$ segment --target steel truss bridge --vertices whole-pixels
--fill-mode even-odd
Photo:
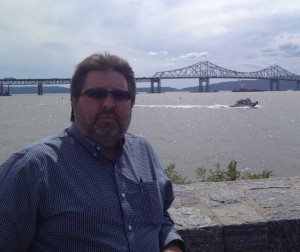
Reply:
[[[199,79],[199,92],[203,92],[203,83],[205,83],[205,92],[209,92],[209,82],[210,78],[235,79],[255,79],[270,80],[270,90],[280,90],[280,81],[283,80],[296,82],[296,90],[300,90],[300,76],[292,73],[279,66],[273,66],[254,72],[240,72],[227,69],[206,61],[207,62],[200,62],[189,66],[174,70],[158,72],[152,77],[139,77],[135,78],[136,82],[150,82],[150,92],[155,93],[155,84],[157,84],[157,93],[161,93],[161,80],[166,79]],[[70,79],[66,78],[38,79],[25,79],[5,78],[0,80],[0,94],[3,94],[3,86],[8,84],[8,91],[10,85],[37,85],[39,95],[43,95],[43,85],[57,85],[70,84]]]

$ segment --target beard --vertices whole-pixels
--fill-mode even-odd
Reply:
[[[111,142],[111,141],[120,139],[122,137],[121,130],[120,122],[117,120],[114,121],[116,122],[103,122],[99,120],[92,122],[89,133],[96,142]]]
[[[118,115],[113,111],[105,110],[103,110],[97,114],[90,124],[88,128],[88,134],[90,138],[96,142],[105,145],[103,146],[113,144],[119,141],[124,135],[128,128],[130,120],[130,117],[128,121],[129,122],[123,122],[123,125]],[[103,119],[104,116],[109,116],[110,118],[108,121]]]

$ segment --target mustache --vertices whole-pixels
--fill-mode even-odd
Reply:
[[[113,109],[107,110],[109,109],[103,109],[97,113],[96,117],[97,119],[104,115],[112,115],[116,117],[117,117],[117,116],[115,112]]]

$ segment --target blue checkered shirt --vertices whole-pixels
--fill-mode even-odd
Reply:
[[[102,147],[81,135],[73,124],[71,127],[60,132],[54,136],[44,139],[21,150],[11,156],[5,163],[0,166],[0,251],[48,251],[79,252],[98,251],[105,252],[114,251],[118,252],[125,251],[137,252],[146,251],[160,251],[167,244],[173,240],[181,239],[173,227],[173,223],[167,211],[174,198],[172,185],[166,177],[152,148],[144,138],[130,134],[126,134],[116,163],[112,163],[104,157]]]

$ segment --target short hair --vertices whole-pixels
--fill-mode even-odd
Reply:
[[[71,97],[75,97],[77,100],[80,95],[81,90],[85,82],[87,74],[91,71],[97,70],[100,71],[113,71],[117,72],[121,74],[125,77],[131,97],[131,105],[133,106],[135,102],[136,88],[136,84],[133,70],[129,64],[126,60],[118,56],[110,54],[106,52],[103,54],[99,53],[90,55],[77,65],[75,71],[71,80],[70,88],[71,92]],[[72,107],[70,120],[73,122],[75,118],[74,112]]]

